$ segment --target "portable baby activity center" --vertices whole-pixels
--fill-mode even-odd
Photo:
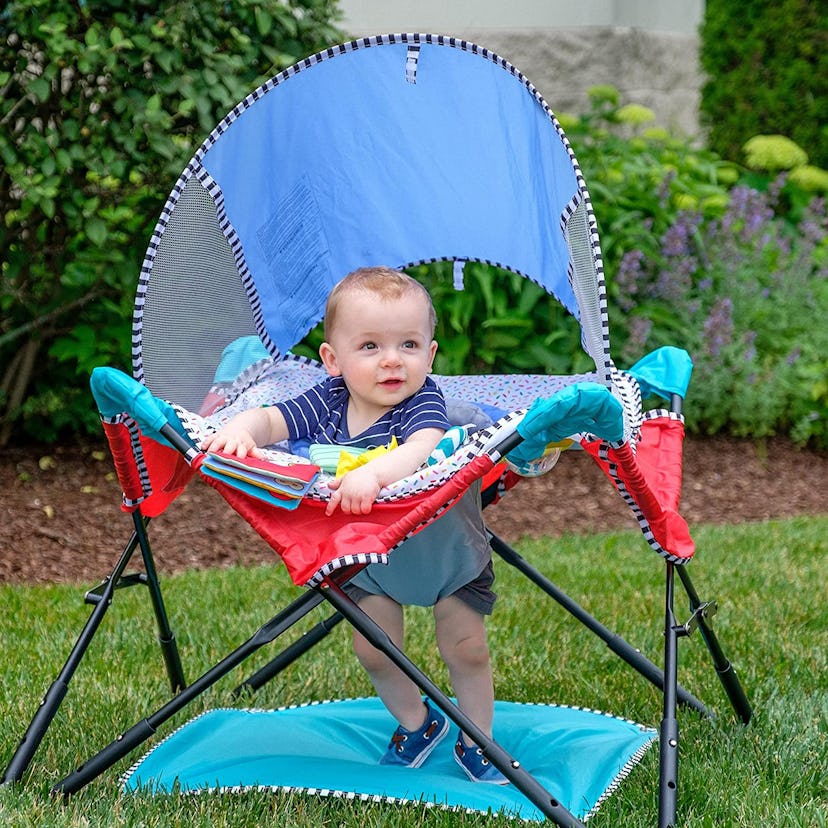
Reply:
[[[748,722],[751,709],[710,625],[715,604],[700,600],[686,572],[695,548],[678,509],[681,481],[682,402],[690,376],[690,358],[678,349],[660,349],[626,372],[616,369],[611,359],[601,254],[589,196],[572,150],[554,115],[530,82],[505,60],[468,42],[430,35],[388,35],[332,47],[282,72],[249,95],[223,119],[188,164],[167,201],[146,254],[136,298],[133,339],[134,379],[112,369],[96,369],[92,383],[134,529],[110,576],[87,596],[94,607],[86,626],[4,773],[5,782],[21,780],[119,586],[146,584],[155,610],[173,696],[163,708],[147,716],[55,786],[62,794],[74,793],[152,736],[164,722],[262,646],[273,641],[325,601],[335,612],[243,684],[255,690],[345,619],[394,660],[451,719],[477,741],[486,756],[542,815],[559,825],[580,825],[592,809],[578,815],[530,771],[533,765],[486,736],[344,593],[341,586],[366,564],[384,561],[405,538],[439,517],[475,480],[483,479],[484,503],[491,504],[523,474],[543,471],[561,444],[585,450],[600,464],[627,503],[665,571],[664,661],[662,670],[593,618],[506,543],[492,534],[492,549],[602,638],[617,654],[663,691],[659,775],[659,824],[666,827],[676,822],[678,770],[677,703],[708,713],[708,709],[677,683],[677,641],[698,626],[738,717]],[[240,410],[293,396],[325,376],[320,365],[289,352],[321,318],[327,293],[344,274],[364,265],[381,264],[401,268],[435,261],[452,261],[455,287],[462,291],[465,262],[486,262],[530,279],[559,300],[580,321],[583,348],[595,363],[595,372],[577,376],[437,376],[461,432],[456,449],[433,457],[422,471],[385,489],[369,516],[324,515],[330,478],[284,445],[269,452],[276,476],[260,478],[223,466],[198,450],[199,440]],[[214,486],[277,552],[302,594],[229,656],[191,684],[186,683],[149,545],[148,520],[160,515],[195,475]],[[676,574],[690,599],[690,620],[677,622],[672,607]],[[641,395],[664,397],[670,408],[643,413]],[[126,573],[135,550],[141,550],[145,573]]]

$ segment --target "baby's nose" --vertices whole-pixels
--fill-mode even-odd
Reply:
[[[396,348],[387,348],[383,350],[382,359],[383,364],[390,365],[395,365],[401,363],[401,356]]]

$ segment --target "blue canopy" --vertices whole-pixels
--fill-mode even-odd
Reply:
[[[329,290],[347,273],[366,264],[400,268],[436,260],[487,262],[523,275],[557,298],[581,322],[583,344],[605,379],[609,371],[609,341],[599,244],[588,196],[568,141],[541,96],[519,71],[492,53],[464,41],[428,35],[390,35],[351,42],[319,53],[280,73],[250,94],[221,121],[189,163],[172,192],[149,246],[136,300],[134,374],[160,396],[198,407],[228,343],[255,334],[274,357],[289,351],[321,319]]]
[[[199,160],[221,190],[224,210],[243,247],[244,259],[260,296],[267,330],[281,351],[293,346],[318,318],[327,293],[342,276],[363,264],[383,264],[398,267],[428,259],[477,259],[501,264],[534,279],[577,314],[577,305],[567,279],[569,252],[561,228],[561,216],[579,188],[570,159],[546,111],[521,80],[500,65],[463,49],[398,43],[349,51],[316,65],[271,88],[233,120]]]

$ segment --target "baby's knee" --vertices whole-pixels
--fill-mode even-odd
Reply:
[[[441,656],[450,669],[473,670],[487,667],[490,662],[490,654],[485,633],[471,635],[448,642],[440,646]]]

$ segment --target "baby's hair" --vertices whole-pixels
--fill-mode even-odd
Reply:
[[[369,292],[384,300],[398,299],[408,293],[418,292],[426,299],[432,336],[436,327],[436,314],[428,291],[416,280],[404,273],[385,266],[371,266],[357,269],[344,277],[333,289],[327,299],[324,322],[324,335],[327,340],[335,324],[337,311],[341,297],[347,293],[358,291]]]

